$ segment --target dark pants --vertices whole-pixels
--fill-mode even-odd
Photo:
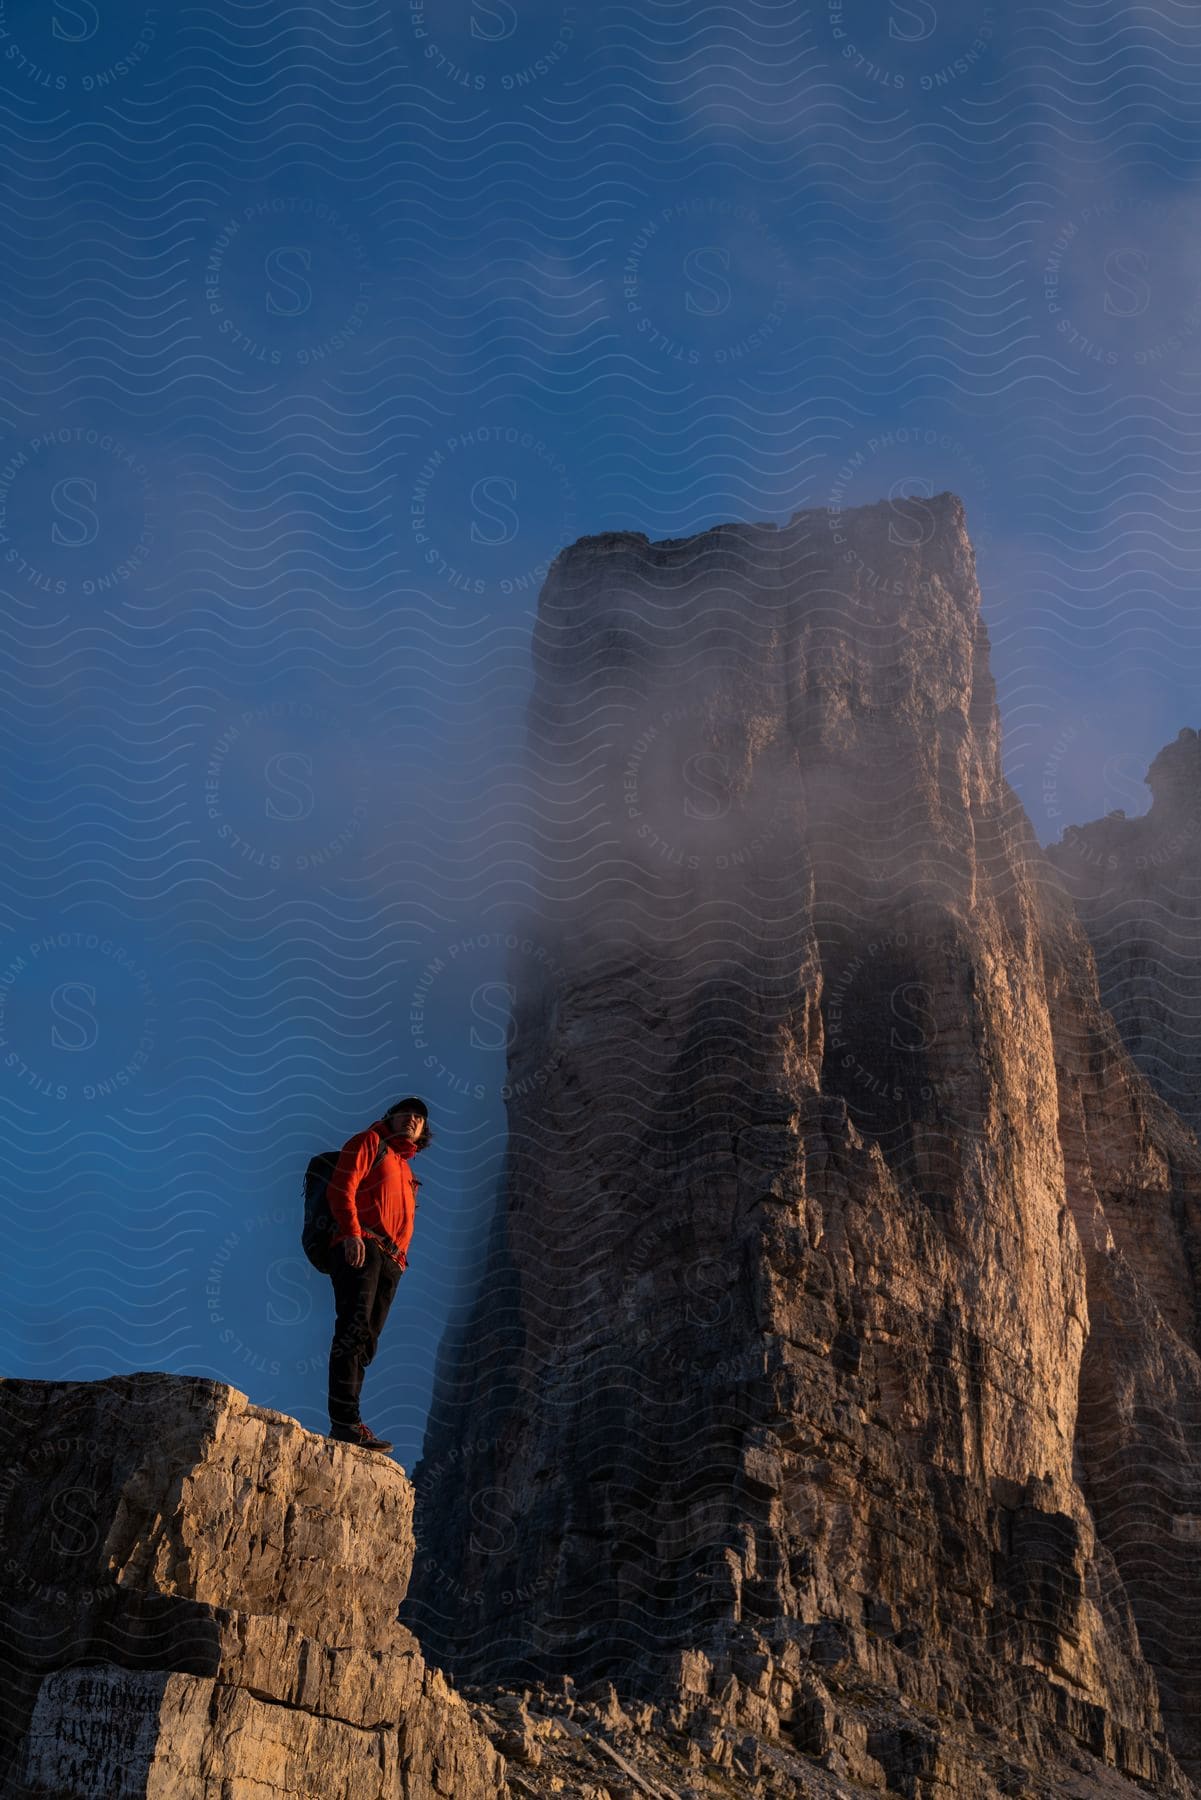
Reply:
[[[330,1354],[328,1403],[331,1426],[352,1426],[360,1421],[360,1396],[366,1367],[373,1359],[380,1335],[399,1282],[401,1270],[370,1240],[364,1240],[365,1261],[358,1269],[346,1263],[340,1244],[335,1250],[331,1276],[335,1295],[336,1318]]]

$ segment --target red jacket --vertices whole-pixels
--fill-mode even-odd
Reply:
[[[399,1154],[385,1154],[376,1166],[372,1166],[382,1140],[391,1148],[409,1141],[395,1133],[385,1140],[382,1121],[377,1121],[366,1130],[355,1134],[344,1145],[327,1189],[328,1208],[336,1224],[330,1243],[336,1245],[348,1237],[378,1238],[381,1231],[396,1244],[400,1256],[391,1256],[402,1270],[407,1266],[407,1251],[414,1227],[417,1181],[411,1173],[410,1160]]]

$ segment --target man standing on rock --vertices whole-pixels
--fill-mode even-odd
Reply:
[[[429,1144],[428,1112],[424,1101],[412,1095],[395,1103],[372,1126],[352,1136],[343,1147],[327,1189],[327,1205],[334,1222],[332,1276],[337,1315],[330,1355],[328,1400],[331,1438],[376,1451],[391,1452],[392,1443],[377,1436],[360,1418],[360,1397],[365,1368],[371,1361],[406,1262],[415,1219],[417,1181],[410,1170],[411,1157]]]

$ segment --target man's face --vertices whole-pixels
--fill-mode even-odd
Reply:
[[[409,1137],[414,1141],[418,1140],[426,1122],[419,1113],[400,1110],[391,1114],[387,1122],[391,1133]]]

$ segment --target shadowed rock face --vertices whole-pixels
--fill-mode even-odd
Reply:
[[[1166,1795],[1201,1777],[1197,1554],[1201,1521],[1198,1147],[1133,1067],[1101,1002],[1086,938],[1000,769],[998,717],[962,504],[942,494],[899,523],[892,507],[801,514],[785,528],[728,526],[676,543],[623,534],[583,540],[556,559],[540,599],[529,729],[537,899],[529,924],[549,948],[540,985],[516,977],[507,1186],[476,1308],[444,1364],[417,1486],[418,1561],[402,1617],[460,1678],[605,1677],[688,1710],[704,1697],[871,1785],[920,1796],[1048,1791],[1083,1754]],[[1028,1786],[1006,1787],[987,1750],[1003,1740]]]
[[[1144,815],[1127,819],[1121,812],[1069,830],[1046,852],[1072,895],[1095,952],[1100,991],[1131,1054],[1156,1089],[1195,1130],[1201,1125],[1201,739],[1193,728],[1186,728],[1153,759],[1145,777],[1153,802]]]

